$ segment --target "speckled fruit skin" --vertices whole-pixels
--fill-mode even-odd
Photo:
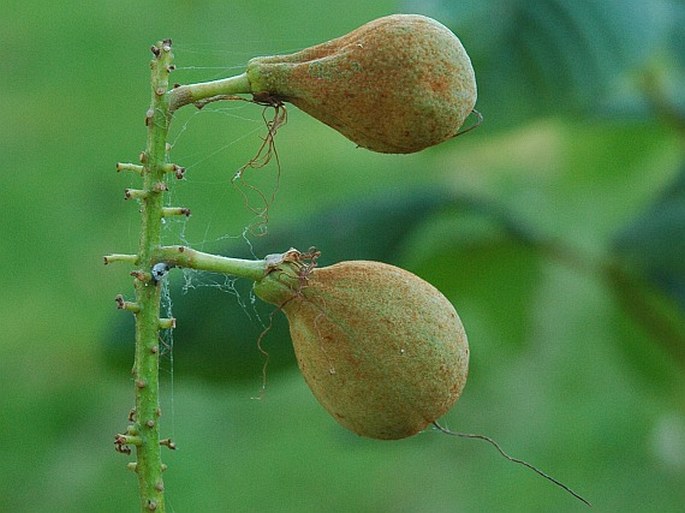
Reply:
[[[466,334],[455,309],[435,287],[411,273],[391,265],[368,261],[348,261],[312,270],[305,280],[298,277],[298,269],[287,263],[277,267],[255,286],[257,296],[280,307],[288,318],[292,340],[300,369],[316,398],[340,424],[362,436],[379,439],[399,439],[416,434],[447,411],[459,397],[465,384],[468,371],[469,352]]]
[[[360,146],[382,153],[411,153],[439,143],[455,135],[475,106],[477,95],[475,76],[470,59],[457,36],[439,22],[421,15],[391,15],[370,22],[344,36],[292,54],[253,58],[247,65],[247,74],[254,95],[273,96],[290,103],[337,130]]]

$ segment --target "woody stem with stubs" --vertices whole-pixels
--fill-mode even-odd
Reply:
[[[130,453],[134,447],[137,461],[129,466],[138,477],[141,512],[155,511],[164,513],[165,509],[163,473],[161,450],[163,440],[160,436],[159,421],[161,414],[159,395],[159,350],[160,330],[173,327],[173,320],[160,318],[161,286],[151,273],[157,248],[161,245],[162,220],[164,216],[163,195],[166,190],[165,177],[174,167],[168,164],[167,137],[171,117],[168,107],[168,80],[173,58],[170,41],[162,41],[152,47],[153,57],[151,64],[151,103],[145,117],[147,128],[147,145],[140,157],[141,164],[117,164],[117,171],[131,172],[141,176],[142,184],[141,189],[126,189],[125,199],[135,200],[140,204],[141,224],[137,255],[114,254],[105,257],[105,263],[120,262],[135,264],[136,270],[131,273],[134,278],[135,302],[125,301],[122,296],[117,296],[117,307],[134,313],[136,322],[135,335],[135,358],[132,372],[135,392],[135,406],[130,415],[126,433],[115,436],[115,447],[121,452]]]
[[[224,98],[233,94],[250,92],[249,83],[244,75],[228,79],[177,87],[169,91],[169,76],[174,67],[170,39],[152,45],[151,78],[151,104],[145,116],[147,131],[146,149],[140,154],[140,163],[118,163],[115,170],[134,174],[142,179],[142,187],[125,189],[125,199],[138,202],[141,215],[140,237],[136,254],[113,253],[105,257],[105,264],[122,263],[134,266],[135,301],[127,301],[121,294],[116,297],[117,307],[135,315],[135,359],[132,371],[135,394],[135,406],[129,417],[129,424],[124,433],[115,435],[115,447],[119,452],[130,454],[135,450],[136,460],[128,465],[138,476],[141,512],[166,512],[162,473],[166,467],[162,462],[162,447],[175,448],[173,441],[160,437],[159,363],[161,330],[174,329],[175,319],[161,318],[162,276],[171,267],[181,267],[220,273],[255,280],[261,279],[267,271],[271,260],[247,260],[208,254],[182,246],[161,246],[162,220],[166,217],[191,215],[189,208],[164,206],[164,194],[167,190],[166,177],[172,175],[179,179],[184,177],[185,168],[169,162],[167,138],[174,111],[185,105],[194,104],[199,105]]]

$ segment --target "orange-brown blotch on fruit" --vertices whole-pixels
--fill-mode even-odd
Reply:
[[[470,59],[457,36],[439,22],[421,15],[391,15],[374,20],[343,36],[292,54],[253,58],[247,65],[247,75],[253,95],[266,97],[270,96],[290,103],[337,130],[361,147],[384,153],[411,153],[439,143],[456,135],[475,105],[477,95],[475,76]]]
[[[469,351],[465,331],[454,307],[436,288],[412,273],[391,265],[369,261],[346,261],[327,267],[312,269],[287,256],[254,286],[257,296],[280,307],[287,317],[299,367],[316,398],[340,424],[360,435],[380,439],[399,439],[416,434],[445,413],[459,397],[465,384],[468,371]]]

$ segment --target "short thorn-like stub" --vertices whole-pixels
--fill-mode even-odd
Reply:
[[[117,434],[114,441],[115,449],[118,452],[126,454],[130,454],[131,452],[130,446],[141,446],[143,442],[141,438],[138,436],[119,434]]]
[[[160,330],[161,329],[174,329],[176,326],[176,319],[174,318],[160,318],[159,323]]]
[[[185,174],[186,170],[187,169],[183,167],[176,164],[166,164],[163,170],[167,173],[173,173],[178,180],[183,179]]]
[[[164,207],[162,210],[162,217],[184,216],[189,217],[191,214],[191,209],[184,207]]]
[[[172,450],[176,450],[176,446],[174,442],[169,438],[164,439],[160,440],[160,445],[168,448]]]
[[[147,197],[148,192],[144,190],[127,188],[125,189],[124,198],[128,200],[134,199],[141,200]]]
[[[138,281],[144,283],[148,283],[152,281],[153,281],[152,275],[151,274],[141,270],[133,270],[135,271],[131,271],[130,275],[136,279]]]
[[[104,264],[107,265],[117,262],[122,262],[127,263],[134,264],[138,261],[138,256],[134,254],[113,254],[104,256]]]
[[[115,297],[115,301],[118,309],[122,309],[122,311],[125,307],[126,302],[123,296],[123,295],[120,294]]]
[[[168,191],[168,186],[166,183],[162,182],[158,182],[154,184],[152,188],[152,192],[156,193],[160,193]]]
[[[134,164],[130,163],[117,163],[116,168],[117,172],[128,171],[133,172],[137,174],[142,174],[144,169],[145,168],[141,165]]]
[[[126,301],[123,296],[124,295],[119,294],[115,297],[115,301],[118,309],[122,310],[126,310],[136,314],[140,311],[140,307],[137,303],[133,302]]]

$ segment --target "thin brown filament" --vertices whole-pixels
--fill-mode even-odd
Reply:
[[[249,227],[250,231],[256,235],[265,234],[269,219],[269,210],[274,201],[280,185],[281,167],[280,160],[274,139],[279,129],[287,123],[287,112],[283,103],[277,99],[267,99],[265,100],[252,100],[258,104],[263,105],[262,117],[267,130],[266,135],[262,138],[262,142],[255,155],[237,171],[232,180],[233,184],[242,195],[245,207],[257,217],[258,221]],[[247,169],[260,169],[268,165],[272,160],[276,160],[276,183],[269,196],[254,185],[248,182],[245,177]],[[258,199],[258,206],[253,206],[249,193],[254,193]],[[267,118],[266,111],[273,107],[273,115],[271,119]]]
[[[269,316],[269,323],[262,331],[259,336],[256,343],[257,348],[264,358],[264,362],[262,368],[262,383],[259,395],[253,398],[261,400],[265,394],[268,382],[268,376],[267,372],[270,359],[270,354],[264,349],[262,344],[263,340],[273,327],[273,318],[278,309],[272,311]]]
[[[482,124],[484,119],[481,113],[474,108],[471,113],[475,115],[477,119],[476,119],[475,123],[468,127],[464,129],[459,130],[453,137],[457,137],[465,134],[478,127]]]
[[[506,459],[511,462],[525,466],[547,480],[551,482],[588,506],[593,507],[590,502],[569,487],[548,474],[529,463],[523,460],[511,456],[504,451],[496,441],[486,435],[455,432],[443,427],[435,421],[433,425],[440,431],[445,434],[452,436],[465,438],[482,440],[490,444]]]

